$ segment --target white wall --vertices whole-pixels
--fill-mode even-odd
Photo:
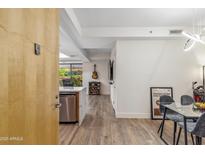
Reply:
[[[110,61],[106,60],[96,60],[98,61],[94,61],[87,63],[83,63],[83,86],[87,87],[88,90],[88,82],[91,81],[97,81],[101,82],[101,94],[104,95],[109,95],[110,93],[110,87],[108,77],[108,62]],[[98,74],[99,78],[96,80],[92,79],[92,73],[94,69],[94,64],[96,64],[96,70]]]
[[[202,67],[199,58],[203,59],[205,61],[198,53],[204,53],[205,51],[203,47],[203,51],[196,51],[200,49],[195,47],[195,51],[188,52],[183,51],[184,40],[135,40],[131,41],[118,41],[116,45],[116,76],[117,104],[117,108],[116,113],[117,117],[136,118],[150,118],[150,87],[170,86],[173,87],[173,92],[175,101],[179,102],[181,95],[186,94],[192,95],[192,81],[201,81],[202,72],[201,74]]]

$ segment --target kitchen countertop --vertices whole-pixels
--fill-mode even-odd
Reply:
[[[79,92],[85,89],[85,87],[59,87],[59,91],[62,92]]]

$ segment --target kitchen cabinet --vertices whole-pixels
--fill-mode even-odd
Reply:
[[[86,90],[84,90],[80,92],[79,95],[79,124],[81,124],[82,123],[87,111],[87,103]]]

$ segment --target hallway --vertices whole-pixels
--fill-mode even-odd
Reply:
[[[88,112],[85,119],[80,127],[76,125],[70,124],[60,124],[60,144],[88,145],[95,145],[102,144],[100,145],[125,144],[125,145],[132,144],[139,144],[143,145],[158,144],[164,144],[159,137],[159,134],[157,134],[157,130],[161,121],[156,120],[142,119],[119,119],[115,118],[112,108],[109,96],[89,96],[89,107]],[[166,122],[164,137],[171,144],[172,134],[172,122]],[[183,144],[183,137],[182,135],[180,144]]]

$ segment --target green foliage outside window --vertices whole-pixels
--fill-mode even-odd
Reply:
[[[60,85],[62,85],[62,81],[63,79],[67,79],[71,80],[71,81],[75,87],[83,86],[82,85],[82,64],[69,64],[71,65],[66,66],[68,65],[59,68],[59,75],[60,81]]]

